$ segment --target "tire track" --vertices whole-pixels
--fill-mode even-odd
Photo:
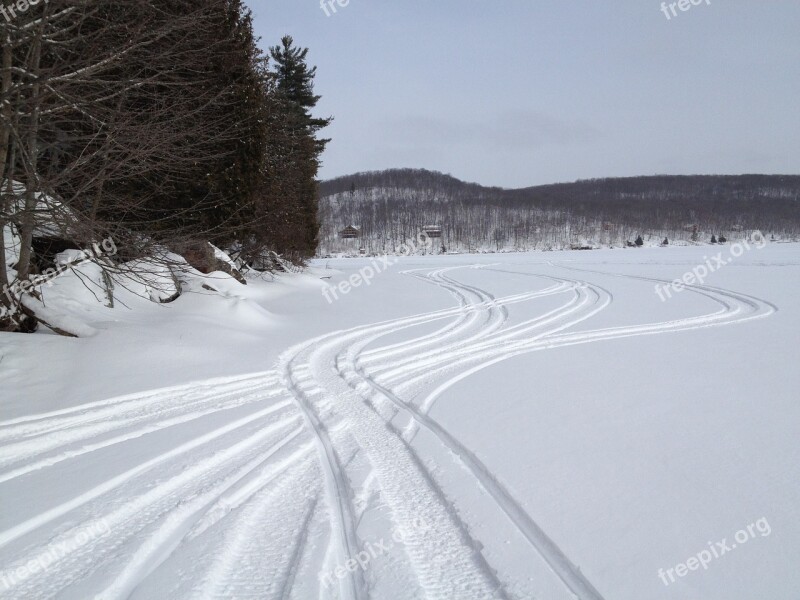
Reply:
[[[41,433],[47,433],[52,429],[61,429],[71,424],[64,417],[75,419],[77,423],[82,423],[81,413],[90,413],[96,409],[110,408],[114,412],[117,407],[128,404],[148,407],[152,405],[152,401],[167,397],[172,398],[176,395],[180,398],[184,398],[180,393],[187,393],[190,400],[195,393],[200,393],[205,396],[222,392],[261,388],[277,382],[277,375],[273,372],[263,372],[256,374],[199,381],[172,387],[156,389],[94,402],[49,412],[30,415],[0,422],[0,440],[15,437],[24,437]],[[117,413],[95,413],[93,420],[101,419]],[[257,382],[254,387],[253,382]]]
[[[335,526],[331,529],[335,542],[341,549],[339,557],[343,562],[355,558],[360,550],[360,543],[356,530],[357,526],[352,503],[352,494],[347,478],[325,427],[314,408],[312,399],[302,390],[302,385],[293,371],[293,366],[314,342],[310,342],[290,351],[280,359],[283,384],[292,394],[304,416],[307,426],[313,433],[326,483],[326,495]],[[348,577],[340,579],[341,593],[343,598],[358,600],[367,600],[368,594],[362,573],[350,571]]]
[[[199,518],[226,492],[263,466],[263,471],[250,485],[258,489],[267,485],[278,476],[289,466],[307,456],[307,450],[301,447],[277,465],[270,462],[273,457],[293,442],[305,431],[302,425],[260,451],[244,465],[204,490],[190,494],[183,492],[174,496],[167,495],[185,480],[193,481],[198,479],[196,471],[207,472],[210,466],[216,466],[232,457],[239,458],[243,451],[271,435],[276,429],[269,428],[224,450],[201,467],[195,466],[152,491],[117,510],[121,517],[113,513],[105,518],[113,522],[124,521],[135,505],[137,517],[142,512],[140,507],[169,498],[177,497],[178,503],[159,516],[164,515],[139,545],[122,570],[106,588],[96,596],[96,600],[112,600],[128,597],[142,580],[170,555],[190,530],[191,525]],[[128,525],[125,532],[130,532],[132,527]]]
[[[491,472],[475,455],[437,423],[412,405],[403,401],[390,390],[381,385],[358,367],[358,358],[362,348],[374,340],[369,339],[350,347],[347,355],[340,354],[336,364],[341,377],[348,382],[354,391],[362,391],[362,382],[368,385],[372,394],[366,394],[364,399],[373,400],[376,395],[388,400],[400,411],[410,417],[411,421],[431,432],[470,472],[522,535],[543,558],[566,587],[578,598],[589,600],[602,600],[602,596],[553,541],[530,516]],[[572,301],[555,311],[556,315],[544,323],[560,320],[574,311]],[[527,322],[514,328],[514,333],[528,332],[531,328]],[[573,322],[550,329],[552,331],[571,326]],[[595,304],[600,303],[600,294],[596,294]],[[548,331],[536,337],[548,336]]]
[[[159,456],[138,465],[94,487],[75,497],[0,533],[0,548],[21,537],[44,526],[78,508],[120,487],[135,478],[169,461],[187,454],[226,435],[271,416],[277,410],[273,407],[269,407],[253,414],[239,419],[189,441]],[[288,421],[281,421],[271,425],[267,424],[267,432],[286,426]]]
[[[371,333],[364,331],[326,342],[318,341],[309,359],[316,379],[327,392],[338,399],[338,409],[348,428],[370,459],[380,485],[381,495],[401,529],[407,532],[406,549],[421,586],[434,598],[447,597],[493,598],[505,596],[501,585],[478,551],[450,506],[432,480],[415,459],[403,440],[386,426],[386,422],[341,380],[330,368],[331,361],[343,348]],[[423,534],[415,530],[414,523],[421,518],[429,527],[429,531]]]
[[[375,394],[388,400],[399,410],[410,415],[411,420],[431,433],[460,460],[475,477],[508,517],[539,552],[570,590],[580,598],[601,599],[600,594],[585,578],[578,569],[533,520],[476,456],[426,414],[437,397],[453,384],[482,369],[521,353],[533,350],[630,336],[670,332],[726,324],[738,323],[771,315],[778,308],[765,301],[731,293],[725,290],[694,287],[694,291],[713,299],[724,307],[717,313],[646,326],[623,327],[579,334],[565,334],[554,343],[548,342],[546,338],[585,319],[585,316],[515,345],[492,358],[487,350],[501,346],[504,339],[509,339],[508,333],[489,343],[481,345],[477,357],[473,346],[467,353],[474,355],[459,362],[483,361],[441,385],[423,402],[422,411],[401,399],[370,376],[358,362],[360,350],[352,348],[344,364],[353,365],[350,371],[343,369],[341,360],[336,363],[343,378],[349,381],[354,390],[362,390],[359,380],[367,383]],[[389,373],[402,380],[410,367],[415,366],[419,369],[423,366],[417,359],[404,362]],[[442,362],[452,363],[454,346],[440,352]],[[741,303],[750,308],[749,313],[742,311]],[[734,304],[727,303],[723,298],[734,299]],[[661,282],[650,278],[635,277],[644,280]],[[410,429],[409,433],[412,438],[417,431]],[[544,338],[545,342],[533,343]],[[609,295],[608,305],[613,297]],[[431,376],[429,371],[423,377]]]
[[[2,470],[0,470],[0,483],[4,482],[40,469],[52,466],[61,462],[172,427],[192,422],[210,415],[236,409],[251,404],[261,403],[280,395],[276,393],[265,396],[263,392],[256,391],[245,394],[235,394],[214,399],[209,399],[186,406],[126,420],[120,420],[98,426],[91,427],[88,431],[74,430],[67,435],[47,436],[45,440],[37,439],[11,445],[2,449]],[[32,460],[39,456],[67,447],[76,445],[80,447],[37,460]],[[93,443],[87,442],[124,429],[124,433]],[[273,402],[274,407],[284,408],[292,405],[289,400],[278,401]],[[158,421],[158,417],[167,417],[171,412],[179,415]],[[143,427],[131,430],[130,426],[149,423]],[[10,467],[24,461],[23,465],[10,469]],[[185,413],[186,408],[195,409]]]

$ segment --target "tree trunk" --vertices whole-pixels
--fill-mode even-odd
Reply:
[[[33,232],[35,225],[35,214],[37,203],[37,193],[42,192],[39,188],[38,161],[39,113],[41,102],[41,91],[40,70],[42,37],[44,18],[33,41],[32,45],[29,72],[34,79],[31,89],[28,129],[25,142],[27,146],[26,151],[23,155],[25,176],[24,208],[19,223],[19,232],[21,241],[20,256],[17,268],[19,281],[24,281],[28,279],[31,273],[32,245]]]
[[[11,28],[7,26],[2,28],[3,37],[2,73],[0,77],[0,98],[2,102],[2,108],[0,108],[0,289],[7,289],[10,284],[6,265],[7,261],[5,243],[5,228],[8,223],[8,216],[10,212],[10,199],[5,192],[6,187],[2,185],[6,174],[6,162],[8,158],[11,129],[11,122],[12,102],[9,96],[12,83],[12,59]],[[0,299],[0,306],[11,307],[3,293]]]

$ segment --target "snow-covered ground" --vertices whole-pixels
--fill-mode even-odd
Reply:
[[[223,296],[194,293],[164,307],[145,303],[90,313],[94,337],[77,340],[47,335],[0,335],[0,598],[235,598],[476,599],[480,598],[645,600],[796,600],[800,595],[800,384],[796,346],[800,329],[800,244],[773,244],[747,252],[663,302],[654,286],[681,277],[724,248],[700,247],[406,258],[388,269],[370,259],[319,261],[315,267],[336,269],[325,283],[321,271],[236,288],[226,281]],[[322,293],[326,283],[340,287],[332,303]],[[370,280],[344,294],[343,280],[361,281]]]

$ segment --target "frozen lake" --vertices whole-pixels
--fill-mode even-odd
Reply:
[[[319,260],[313,266],[334,271],[277,283],[253,282],[233,314],[215,314],[212,301],[181,299],[167,310],[154,306],[151,320],[108,327],[82,346],[50,336],[30,336],[18,344],[0,381],[14,386],[0,424],[0,598],[372,598],[378,600],[474,598],[649,600],[796,600],[800,584],[800,406],[796,348],[800,326],[800,245],[768,244],[763,249],[708,246],[522,254],[407,257],[392,265],[372,258]],[[17,369],[26,354],[45,353],[57,376],[30,382]],[[143,333],[126,347],[117,329],[129,326]],[[678,278],[691,283],[664,288]]]

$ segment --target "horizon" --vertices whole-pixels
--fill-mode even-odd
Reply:
[[[321,184],[341,179],[367,174],[406,170],[423,171],[454,178],[463,183],[471,185],[478,185],[485,188],[497,188],[508,191],[550,186],[574,184],[591,181],[635,179],[669,177],[677,178],[712,177],[800,177],[800,173],[682,173],[658,173],[643,175],[615,176],[581,178],[569,181],[565,180],[512,187],[506,187],[463,179],[450,173],[424,167],[396,167],[391,168],[359,171],[319,180]]]
[[[644,2],[628,0],[610,6],[587,2],[554,5],[510,0],[501,7],[444,0],[433,5],[417,0],[399,4],[377,5],[351,0],[327,8],[312,0],[300,3],[249,2],[264,51],[287,33],[302,47],[309,47],[309,64],[318,66],[315,89],[322,97],[315,114],[336,118],[323,135],[333,139],[322,158],[321,180],[367,171],[424,166],[464,180],[511,189],[586,179],[640,176],[644,173],[684,174],[689,173],[800,173],[800,111],[795,110],[800,93],[800,37],[800,4],[786,0],[755,6],[741,0],[697,5],[668,19],[659,0]]]

